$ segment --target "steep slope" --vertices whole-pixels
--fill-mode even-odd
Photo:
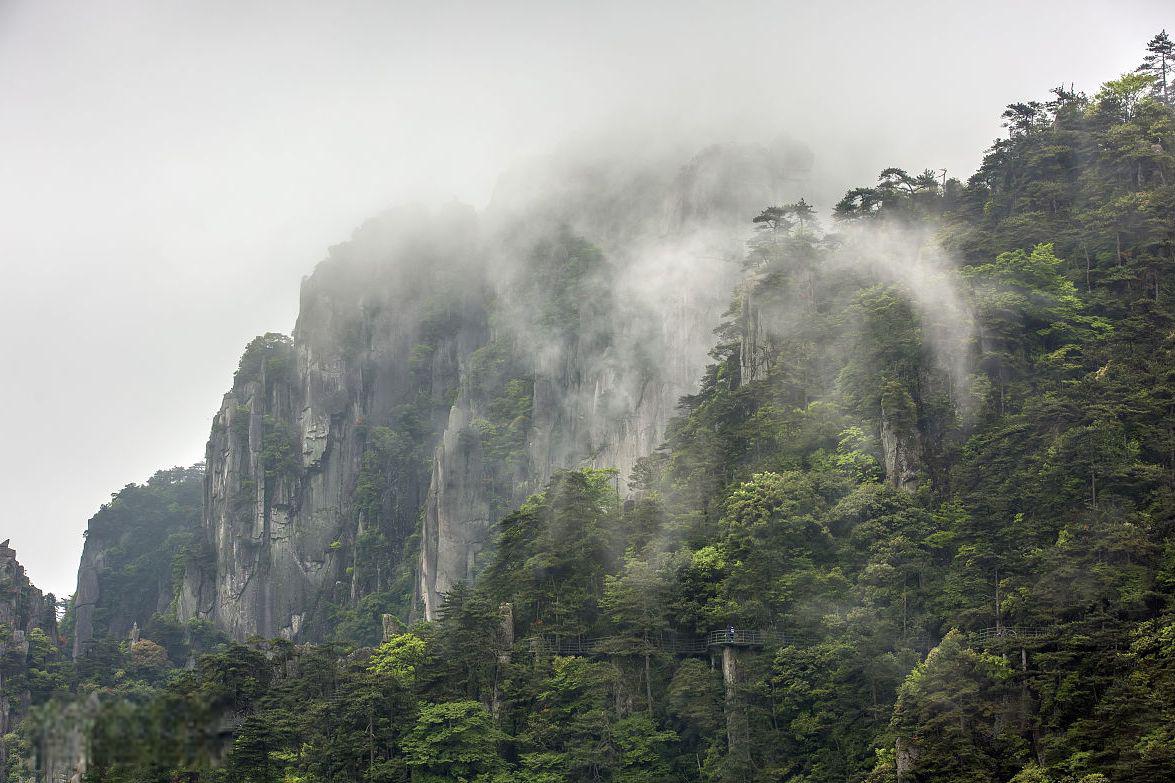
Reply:
[[[485,319],[475,258],[472,214],[459,210],[443,217],[405,210],[368,223],[347,244],[337,247],[304,284],[294,340],[271,334],[250,343],[214,424],[207,451],[203,549],[189,561],[178,609],[181,618],[203,617],[234,636],[299,636],[304,623],[350,601],[368,557],[386,565],[369,587],[378,592],[394,579],[427,490],[429,446],[443,425],[458,382],[458,361],[484,340]],[[364,495],[357,504],[351,495],[362,480]]]
[[[45,595],[31,583],[6,539],[0,546],[0,781],[8,780],[10,734],[26,714],[34,700],[41,701],[64,683],[55,670],[59,656],[55,600],[52,595]]]
[[[174,562],[186,552],[199,528],[204,473],[201,465],[157,471],[144,485],[130,484],[118,492],[88,522],[69,619],[72,626],[72,654],[76,659],[97,639],[125,640],[133,627],[146,628],[157,614],[169,611],[179,586]]]
[[[452,585],[433,621],[393,633],[378,647],[288,644],[230,645],[201,658],[190,675],[122,683],[92,732],[94,780],[112,783],[197,775],[203,780],[512,780],[845,783],[1166,783],[1175,777],[1175,445],[1173,441],[1175,190],[1175,108],[1132,74],[1087,97],[1059,91],[1055,102],[1009,106],[1011,137],[996,144],[968,184],[887,168],[876,186],[854,189],[837,205],[835,230],[822,230],[805,201],[762,209],[733,300],[696,393],[686,396],[659,449],[636,464],[632,495],[622,501],[608,470],[550,470],[552,480],[498,522],[496,546],[475,585]],[[487,516],[542,470],[534,456],[592,454],[592,396],[565,395],[624,355],[629,315],[613,287],[609,251],[571,228],[538,236],[486,306],[487,339],[459,365],[458,403],[447,411],[438,462],[455,470],[429,477],[462,507]],[[374,480],[405,446],[389,426],[364,477]],[[458,516],[438,541],[481,524]],[[553,404],[538,405],[542,379],[549,379]],[[635,409],[621,381],[619,411]],[[355,498],[379,498],[364,479]],[[478,570],[477,556],[447,566]]]
[[[404,210],[373,220],[332,253],[303,285],[301,310],[292,342],[268,335],[250,346],[213,426],[208,448],[203,545],[188,563],[179,609],[180,619],[206,618],[238,639],[252,635],[320,638],[335,626],[358,638],[378,639],[381,613],[432,617],[443,594],[480,570],[495,522],[563,465],[615,466],[623,475],[660,441],[677,398],[691,389],[737,266],[724,260],[738,254],[746,205],[783,196],[788,184],[781,165],[806,166],[805,157],[744,148],[711,148],[684,167],[662,163],[627,171],[612,161],[507,178],[484,218],[457,207],[434,213]]]

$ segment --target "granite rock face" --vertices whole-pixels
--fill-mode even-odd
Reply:
[[[88,536],[84,544],[79,566],[77,588],[75,593],[74,624],[74,636],[72,644],[72,655],[76,659],[94,638],[94,612],[99,600],[99,575],[107,566],[106,561],[107,545],[97,536]]]
[[[130,484],[118,492],[89,520],[78,571],[77,588],[74,595],[72,653],[75,660],[94,642],[103,639],[124,640],[134,626],[146,629],[156,615],[168,612],[176,592],[176,580],[171,566],[173,558],[193,535],[199,524],[204,473],[201,465],[157,471],[145,484]]]
[[[441,218],[405,210],[371,222],[359,230],[351,242],[338,247],[303,284],[300,313],[292,341],[273,334],[252,343],[214,421],[206,453],[205,505],[202,550],[188,562],[177,609],[181,619],[202,618],[239,640],[252,635],[301,638],[331,607],[349,603],[353,590],[348,573],[366,524],[354,498],[374,428],[394,423],[409,407],[423,438],[440,429],[458,379],[458,360],[483,340],[484,318],[476,270],[466,268],[472,257],[473,223],[466,212]],[[395,497],[386,505],[383,529],[411,537],[427,492],[428,464],[399,466],[416,475],[385,476]]]
[[[917,489],[920,477],[921,455],[921,436],[916,423],[913,400],[902,389],[896,394],[886,394],[882,400],[880,423],[880,440],[887,483],[903,492],[912,493]]]
[[[808,163],[801,152],[714,147],[687,162],[626,167],[603,160],[570,169],[551,164],[505,178],[482,216],[456,206],[439,212],[401,210],[371,221],[330,255],[303,284],[300,314],[291,340],[252,345],[215,419],[208,446],[202,547],[188,562],[178,604],[180,619],[203,618],[238,639],[253,635],[316,639],[347,609],[379,599],[383,611],[431,618],[452,585],[475,579],[491,549],[495,523],[562,467],[615,467],[622,485],[636,462],[659,444],[679,398],[693,390],[733,283],[751,218],[764,205],[795,195],[790,179]]]
[[[15,551],[10,545],[10,540],[0,541],[0,621],[12,632],[30,632],[35,628],[55,632],[56,626],[53,598],[42,593],[29,579],[23,566],[18,562]]]
[[[52,595],[46,595],[32,584],[9,544],[9,539],[0,543],[0,657],[4,661],[0,668],[0,781],[5,780],[8,763],[8,749],[4,737],[12,731],[28,710],[30,701],[29,692],[13,686],[27,670],[30,651],[30,638],[35,634],[44,634],[52,645],[57,643],[57,631],[55,601]]]
[[[443,441],[436,449],[432,482],[424,519],[418,590],[424,616],[433,617],[446,591],[459,581],[474,581],[491,543],[495,523],[564,467],[614,468],[621,493],[635,464],[660,444],[681,396],[691,393],[708,359],[714,329],[729,301],[729,292],[741,273],[739,265],[751,215],[795,190],[790,177],[805,173],[810,162],[801,151],[711,146],[682,166],[633,170],[604,161],[593,168],[533,173],[533,179],[504,183],[489,212],[507,225],[526,214],[528,224],[549,227],[532,246],[522,242],[497,253],[515,257],[493,261],[498,340],[504,330],[532,390],[523,455],[504,471],[500,459],[487,455],[477,427],[492,405],[471,383],[464,383]],[[544,305],[561,297],[558,283],[529,291],[525,281],[546,280],[551,258],[581,261],[579,249],[560,232],[587,239],[605,258],[595,275],[586,274],[578,293],[592,306],[544,320]]]

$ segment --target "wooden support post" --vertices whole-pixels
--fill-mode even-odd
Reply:
[[[725,699],[724,708],[727,726],[728,750],[725,779],[740,780],[750,767],[749,724],[741,687],[742,675],[738,649],[732,645],[725,645],[722,651],[722,666],[725,689]]]

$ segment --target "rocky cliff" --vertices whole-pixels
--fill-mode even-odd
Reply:
[[[0,546],[0,781],[5,779],[9,755],[8,736],[30,707],[30,673],[39,666],[46,649],[57,646],[57,628],[54,596],[43,593],[31,583],[6,539]]]
[[[117,493],[88,521],[72,609],[73,625],[72,652],[76,659],[97,639],[124,640],[133,627],[147,628],[157,614],[169,611],[178,587],[172,561],[193,539],[200,526],[203,479],[203,465],[157,471],[145,484],[129,484]]]
[[[239,639],[251,635],[317,638],[343,622],[358,637],[377,634],[380,613],[432,617],[448,588],[476,577],[498,520],[561,467],[588,465],[618,469],[618,489],[636,461],[658,445],[678,398],[693,388],[734,280],[749,218],[759,206],[789,196],[789,175],[801,174],[807,160],[796,152],[715,146],[682,165],[546,164],[505,179],[490,207],[480,217],[459,206],[440,211],[400,210],[371,221],[331,254],[303,284],[300,313],[292,340],[269,334],[251,344],[215,418],[208,446],[203,531],[187,567],[177,606],[181,619],[202,617]]]
[[[22,565],[17,561],[15,552],[8,539],[0,544],[0,624],[4,625],[11,638],[30,633],[37,627],[56,639],[56,620],[54,599],[52,595],[46,595],[31,583]]]
[[[322,626],[356,595],[386,591],[402,563],[427,493],[431,448],[456,394],[459,361],[484,341],[485,319],[473,247],[475,225],[467,210],[438,216],[407,209],[367,223],[346,245],[338,246],[303,285],[300,314],[292,339],[270,334],[251,343],[214,421],[206,456],[204,535],[200,551],[189,561],[178,606],[181,618],[202,617],[239,639],[251,635],[300,637],[307,624]],[[380,560],[379,573],[367,578],[369,560]]]

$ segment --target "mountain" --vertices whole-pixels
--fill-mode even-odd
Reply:
[[[72,654],[75,659],[85,654],[93,643],[125,640],[134,628],[150,629],[152,638],[161,639],[167,634],[160,626],[163,616],[172,610],[179,587],[175,572],[175,561],[187,552],[199,527],[202,504],[204,476],[203,466],[158,471],[144,485],[130,484],[123,488],[88,521],[78,575],[78,582],[67,619],[72,632]]]
[[[506,176],[485,216],[456,205],[441,210],[401,209],[368,222],[305,279],[294,339],[268,334],[250,344],[216,418],[208,446],[203,538],[188,562],[177,611],[181,620],[202,618],[238,640],[251,636],[322,639],[339,627],[346,636],[378,641],[383,615],[434,618],[444,594],[459,582],[472,582],[484,565],[497,521],[548,480],[556,468],[587,465],[614,466],[624,474],[660,443],[678,397],[692,390],[734,276],[743,216],[752,205],[781,197],[810,162],[801,152],[713,146],[682,165],[658,161],[626,169],[616,160],[544,161],[522,175]]]
[[[94,636],[72,664],[46,643],[29,679],[27,717],[4,741],[13,780],[84,769],[88,781],[397,781],[919,783],[1164,783],[1175,777],[1175,122],[1164,66],[1174,55],[1165,33],[1150,41],[1145,65],[1088,95],[1057,88],[1049,100],[1011,103],[1003,115],[1007,129],[966,183],[894,167],[845,194],[828,216],[782,191],[807,158],[776,149],[713,147],[680,166],[668,155],[637,160],[539,161],[506,178],[490,209],[396,210],[366,224],[307,278],[294,336],[263,334],[248,346],[210,434],[198,520],[190,512],[190,475],[125,489],[104,512],[82,570],[99,581],[65,618]],[[101,586],[103,578],[143,586],[132,601]],[[185,496],[156,518],[155,495]]]
[[[31,583],[6,539],[0,546],[0,737],[8,737],[28,714],[33,704],[46,699],[66,686],[58,643],[56,604],[54,596],[44,594]],[[8,780],[10,742],[6,738],[0,745],[0,780]]]

